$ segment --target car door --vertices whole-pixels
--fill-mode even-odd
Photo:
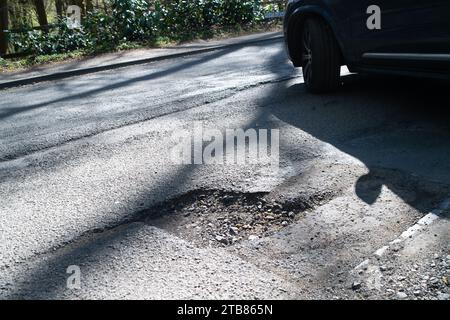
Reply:
[[[352,39],[355,57],[370,57],[372,53],[384,53],[388,59],[390,54],[394,57],[404,56],[404,54],[425,54],[450,52],[450,0],[359,0],[360,9],[351,18]],[[368,29],[367,22],[371,14],[367,13],[367,8],[375,3],[381,10],[381,23],[379,29]]]

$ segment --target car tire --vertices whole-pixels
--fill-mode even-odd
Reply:
[[[302,66],[304,79],[307,90],[314,93],[323,93],[335,90],[339,86],[341,59],[340,50],[336,41],[333,33],[329,26],[322,20],[313,18],[308,18],[304,23],[302,30],[301,40],[302,54]]]

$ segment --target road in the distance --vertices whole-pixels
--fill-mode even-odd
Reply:
[[[243,48],[227,48],[209,53],[173,60],[135,66],[52,82],[2,91],[0,105],[0,159],[16,158],[40,149],[62,144],[66,141],[94,134],[108,129],[142,121],[173,112],[183,110],[228,96],[235,91],[262,82],[272,81],[293,76],[293,68],[287,63],[284,51],[279,40]]]
[[[226,49],[191,57],[137,66],[1,91],[0,112],[0,213],[1,239],[0,243],[1,295],[5,297],[176,298],[264,298],[321,297],[325,295],[324,286],[335,275],[352,268],[374,251],[396,237],[448,196],[450,183],[450,106],[445,84],[431,84],[422,80],[364,80],[350,76],[344,78],[344,85],[338,93],[320,96],[307,94],[298,73],[289,65],[280,40],[242,48]],[[263,238],[257,251],[254,243],[245,241],[232,248],[198,248],[185,239],[145,221],[139,213],[156,202],[191,191],[202,189],[270,192],[279,201],[307,204],[312,214],[300,217],[284,231]],[[274,172],[266,166],[183,166],[170,164],[170,149],[173,144],[172,134],[180,129],[191,130],[194,121],[202,121],[206,128],[279,128],[281,143],[280,170]],[[85,282],[82,291],[68,291],[65,287],[65,268],[73,264],[82,266]],[[449,233],[439,235],[442,240],[431,247],[438,253]]]

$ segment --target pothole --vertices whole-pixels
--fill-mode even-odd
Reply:
[[[146,217],[146,223],[156,226],[200,246],[229,246],[244,240],[256,240],[274,233],[291,224],[296,219],[310,206],[302,203],[284,204],[271,200],[266,199],[267,193],[248,193],[230,192],[218,190],[210,190],[200,191],[196,190],[175,199],[169,200],[143,212]]]

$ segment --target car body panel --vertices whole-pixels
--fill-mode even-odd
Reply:
[[[369,71],[373,69],[396,72],[403,70],[408,73],[418,72],[425,73],[434,72],[441,73],[450,73],[450,61],[438,58],[450,53],[450,0],[378,0],[376,4],[381,8],[381,29],[370,30],[367,26],[368,13],[367,8],[375,2],[370,0],[289,0],[287,6],[284,24],[284,31],[288,53],[295,66],[301,66],[300,55],[296,37],[301,30],[301,20],[311,15],[318,16],[325,20],[333,31],[342,53],[342,64],[347,64],[352,71]]]

